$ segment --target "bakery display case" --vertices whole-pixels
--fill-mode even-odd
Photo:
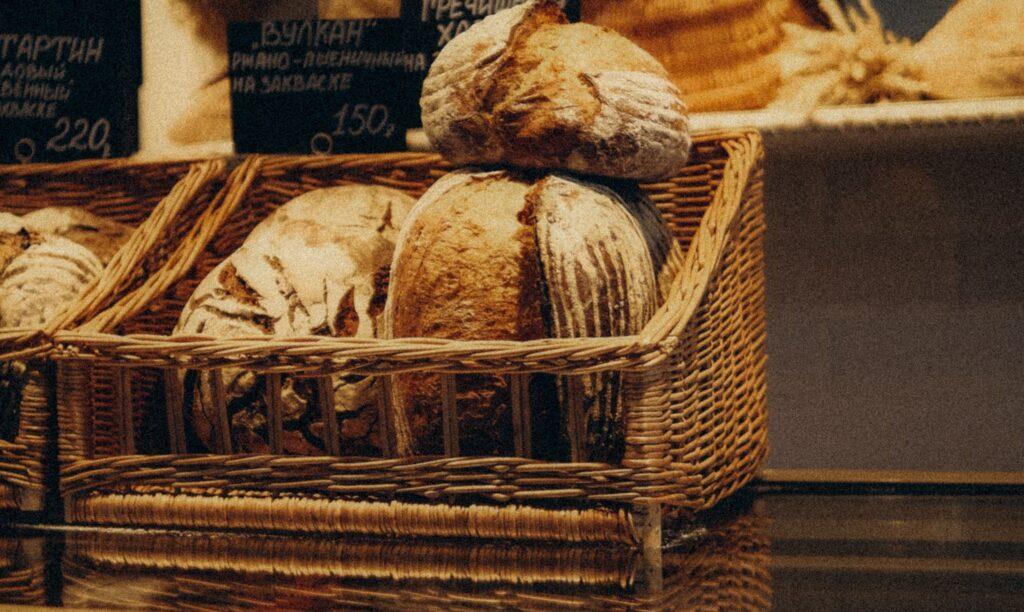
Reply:
[[[61,438],[62,488],[67,521],[92,524],[230,527],[264,525],[279,530],[621,541],[638,545],[660,534],[642,527],[645,515],[657,526],[662,512],[690,514],[711,507],[750,480],[765,451],[760,172],[760,141],[754,133],[696,135],[692,161],[678,177],[644,187],[685,253],[664,305],[635,336],[593,339],[483,340],[328,338],[283,339],[246,337],[237,342],[199,336],[158,336],[170,333],[192,289],[248,236],[260,220],[293,197],[314,189],[348,184],[392,186],[418,197],[448,169],[436,156],[416,154],[311,158],[254,158],[235,169],[226,198],[233,206],[192,250],[203,252],[167,291],[120,320],[116,335],[94,333],[91,325],[59,336],[61,365],[68,381],[59,400],[62,422],[75,425]],[[599,456],[604,449],[585,435],[588,425],[543,424],[536,374],[554,374],[582,399],[588,379],[578,374],[624,371],[624,415],[613,434],[625,442],[618,455]],[[187,438],[195,428],[185,370],[213,371],[212,389],[224,389],[230,366],[256,372],[268,397],[258,412],[266,443],[237,451],[244,436],[236,401],[230,413],[226,391],[214,392],[210,446]],[[396,378],[414,372],[442,372],[441,409],[434,416],[436,451],[403,450],[395,425],[402,417],[389,398]],[[469,403],[457,401],[458,388],[475,375],[495,376],[519,392],[511,402],[507,445],[464,454],[458,450],[478,442],[467,434]],[[345,437],[329,374],[386,376],[369,412],[377,418],[375,456],[358,456],[360,447]],[[292,377],[314,381],[310,407],[326,436],[301,456],[285,457],[285,405],[281,395]],[[682,367],[699,375],[672,374]],[[118,423],[114,428],[96,427],[99,422]]]
[[[96,3],[96,18],[68,25],[59,6],[33,24],[0,10],[0,127],[24,137],[15,146],[16,165],[0,165],[0,606],[63,606],[78,609],[1014,609],[1024,597],[1024,0],[268,0],[267,2],[124,1],[130,23],[110,34],[112,4]],[[46,63],[73,53],[74,98],[51,101],[69,131],[86,126],[72,155],[116,156],[122,150],[90,146],[90,125],[123,134],[135,158],[31,163],[33,97],[55,96],[73,85],[59,66]],[[118,95],[119,109],[98,121],[70,116]]]
[[[756,487],[690,527],[665,552],[657,572],[633,549],[602,545],[550,545],[488,541],[307,538],[260,533],[193,533],[150,530],[43,530],[29,525],[0,530],[0,546],[21,551],[0,562],[0,584],[7,575],[19,584],[37,584],[30,590],[0,589],[0,605],[44,605],[83,609],[316,609],[543,610],[598,609],[648,610],[735,609],[823,610],[904,608],[950,610],[970,608],[1015,609],[1022,596],[1022,519],[1019,490],[984,488],[952,490],[866,486],[838,488],[829,484],[794,488]],[[22,580],[16,570],[29,560],[24,541],[37,548],[35,579]]]

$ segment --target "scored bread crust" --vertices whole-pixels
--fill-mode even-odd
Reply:
[[[355,186],[312,191],[290,201],[257,226],[238,250],[222,262],[200,283],[183,311],[175,332],[202,334],[225,338],[266,335],[281,337],[312,335],[374,337],[386,290],[386,277],[398,228],[414,203],[405,193],[383,187]],[[353,455],[379,454],[377,395],[380,386],[366,377],[336,376],[332,378],[334,403],[338,414],[342,453]],[[269,453],[266,416],[265,379],[240,368],[226,368],[222,372],[235,451]],[[282,380],[283,446],[287,454],[322,454],[322,422],[312,381],[287,377]],[[216,417],[210,374],[203,374],[188,396],[190,421],[200,441],[211,448],[213,422]]]
[[[639,333],[660,302],[661,271],[672,259],[672,239],[651,203],[635,187],[602,185],[563,175],[464,170],[445,176],[421,198],[399,237],[391,270],[391,287],[384,316],[384,338],[423,337],[471,340],[533,340],[548,337],[604,337]],[[585,375],[579,394],[570,406],[565,380],[543,375],[531,376],[534,456],[555,459],[566,447],[564,435],[567,410],[580,410],[587,425],[585,445],[594,461],[621,456],[623,451],[621,377],[617,374]],[[456,402],[460,425],[460,451],[466,455],[510,454],[513,450],[510,393],[504,378],[490,375],[459,375]],[[415,374],[395,378],[393,397],[400,451],[433,454],[442,451],[442,389],[437,375]]]
[[[541,307],[539,262],[535,251],[532,225],[524,214],[530,182],[507,173],[459,171],[442,178],[423,197],[410,216],[398,240],[391,270],[390,290],[384,317],[384,336],[490,340],[536,340],[545,336]],[[509,392],[501,376],[460,376],[457,405],[465,441],[461,450],[469,456],[511,451],[510,438]],[[417,451],[434,455],[441,451],[441,390],[439,377],[431,375],[406,375],[395,379],[393,405],[408,419],[408,433]]]
[[[101,217],[79,207],[47,207],[24,214],[23,222],[30,230],[43,234],[50,234],[69,239],[89,249],[105,266],[131,236],[132,228],[127,225]]]
[[[0,327],[26,327],[44,324],[75,301],[92,282],[101,275],[103,266],[99,259],[87,248],[73,241],[53,236],[45,236],[37,243],[26,247],[24,251],[11,259],[0,277]]]
[[[446,46],[431,67],[421,97],[424,129],[433,146],[455,164],[509,164],[525,168],[558,169],[624,179],[655,180],[674,176],[685,164],[691,144],[685,106],[663,67],[652,56],[612,30],[587,24],[568,24],[556,3],[548,0],[533,0],[482,20]]]

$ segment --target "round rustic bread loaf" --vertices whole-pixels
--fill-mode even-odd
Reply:
[[[651,203],[634,186],[620,185],[615,188],[558,174],[540,175],[464,170],[444,176],[421,199],[407,221],[397,242],[384,321],[384,337],[430,337],[471,340],[519,340],[626,335],[639,332],[657,307],[660,273],[679,251]],[[457,401],[462,455],[511,454],[513,439],[510,417],[510,392],[503,377],[468,374],[457,378]],[[393,398],[399,449],[431,454],[441,451],[441,385],[437,375],[408,375],[395,378]],[[587,423],[586,444],[595,460],[621,455],[623,447],[621,381],[617,374],[585,376],[582,395],[575,404]],[[541,375],[532,377],[533,446],[538,456],[556,456],[566,448],[562,424],[567,408],[565,382]]]
[[[814,24],[813,7],[799,0],[609,0],[589,0],[583,4],[582,16],[585,21],[614,29],[648,51],[664,65],[671,78],[681,91],[689,109],[694,112],[738,110],[764,107],[773,100],[780,84],[781,72],[775,53],[784,40],[783,23],[794,21],[810,27]]]
[[[129,238],[132,232],[132,228],[124,224],[101,217],[79,207],[47,207],[25,214],[22,218],[24,224],[34,232],[59,236],[77,243],[89,249],[105,266]]]
[[[555,1],[532,0],[488,17],[454,39],[439,53],[425,81],[421,101],[424,129],[433,146],[455,164],[507,164],[528,168],[551,168],[610,177],[649,180],[671,177],[686,163],[690,144],[686,109],[663,67],[649,54],[611,30],[587,24],[568,24]]]
[[[86,247],[61,237],[45,236],[36,244],[31,244],[21,253],[11,259],[0,277],[0,327],[25,327],[44,324],[75,300],[93,280],[101,274],[103,266],[99,259]]]
[[[182,313],[175,333],[200,334],[226,338],[262,335],[285,337],[316,335],[373,337],[385,301],[387,273],[399,227],[414,202],[402,192],[382,187],[354,186],[310,191],[282,206],[255,228],[240,248],[220,264],[199,284]],[[223,369],[224,385],[235,453],[268,453],[266,379],[241,369]],[[379,452],[376,394],[379,386],[371,379],[337,375],[333,380],[334,402],[338,414],[342,453],[350,455],[371,455]],[[322,438],[323,425],[312,381],[287,377],[281,382],[285,453],[294,454],[321,454],[324,449]],[[204,374],[187,396],[191,424],[200,440],[210,449],[216,412],[209,374]]]

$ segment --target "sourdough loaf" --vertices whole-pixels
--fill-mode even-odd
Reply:
[[[568,24],[555,1],[532,0],[484,19],[446,45],[433,64],[424,85],[421,101],[424,128],[433,146],[455,164],[508,164],[528,168],[550,168],[611,177],[651,180],[673,176],[686,162],[690,141],[685,107],[663,67],[649,54],[613,31],[588,24]]]
[[[197,288],[182,313],[175,333],[201,334],[225,338],[262,335],[285,337],[311,335],[373,337],[385,299],[386,280],[398,227],[414,203],[406,194],[382,187],[356,186],[311,191],[284,205],[256,227],[240,248],[214,269]],[[222,370],[235,453],[268,453],[265,378],[239,368]],[[337,376],[333,380],[334,403],[338,414],[342,453],[352,455],[376,454],[378,448],[376,382],[359,377]],[[286,377],[281,384],[285,451],[290,454],[322,454],[322,422],[312,381]],[[209,374],[203,374],[188,394],[190,420],[199,439],[210,448],[216,411]]]
[[[44,324],[74,301],[102,272],[103,266],[99,259],[86,247],[61,237],[45,236],[39,243],[29,245],[23,252],[11,259],[0,277],[0,327],[26,327]]]
[[[557,174],[541,175],[464,170],[444,176],[420,200],[399,236],[391,271],[391,286],[384,318],[384,337],[431,337],[473,340],[522,340],[623,335],[639,332],[656,308],[659,298],[659,273],[676,247],[650,202],[631,186],[612,187]],[[594,460],[622,455],[622,413],[621,382],[617,373],[585,377],[581,396],[569,408],[563,381],[540,375],[531,377],[534,447],[537,456],[556,458],[566,447],[564,420],[569,409],[580,410],[587,425],[586,443]],[[457,405],[461,429],[460,446],[464,455],[511,454],[510,393],[503,377],[468,374],[457,378]],[[441,450],[441,388],[437,375],[408,375],[397,378],[392,390],[399,450],[435,454]]]
[[[80,207],[46,207],[26,214],[22,217],[24,224],[32,230],[41,234],[49,234],[65,238],[88,248],[105,266],[132,234],[132,227],[98,216]]]

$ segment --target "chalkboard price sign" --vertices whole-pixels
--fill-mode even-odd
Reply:
[[[403,23],[397,19],[339,21],[313,20],[229,24],[229,65],[234,143],[238,152],[330,154],[351,151],[383,151],[404,149],[406,129],[418,119],[419,86],[428,67],[425,54],[405,51]]]
[[[4,0],[0,5],[0,163],[57,162],[85,158],[125,157],[138,149],[138,88],[141,83],[141,50],[139,0],[86,1],[80,0],[49,0],[45,2],[17,0]]]

